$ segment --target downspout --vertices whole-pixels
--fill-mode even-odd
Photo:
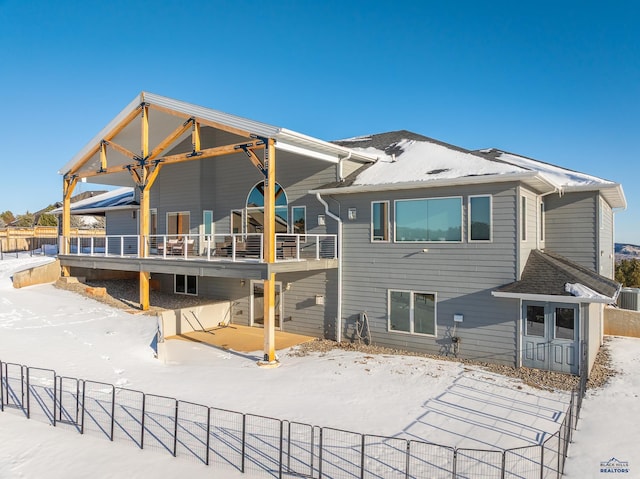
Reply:
[[[339,159],[337,169],[337,181],[341,183],[344,179],[343,174],[343,161],[348,160],[351,158],[352,154],[351,150],[346,157],[342,158]]]
[[[316,197],[320,203],[325,207],[325,214],[335,220],[338,225],[338,248],[337,252],[338,256],[338,278],[337,307],[336,332],[336,341],[341,343],[342,333],[342,246],[343,240],[342,242],[343,223],[340,217],[335,215],[330,211],[327,203],[321,196],[319,192],[316,192]]]

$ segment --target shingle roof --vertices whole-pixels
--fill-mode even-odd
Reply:
[[[620,284],[575,263],[564,257],[548,251],[533,250],[530,254],[522,274],[521,280],[500,287],[495,291],[506,293],[528,294],[562,296],[572,296],[565,288],[567,283],[573,284],[577,283],[583,285],[596,292],[609,298],[615,298],[620,288]]]

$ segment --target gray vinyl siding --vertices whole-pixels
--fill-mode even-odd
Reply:
[[[345,338],[354,338],[356,321],[362,312],[366,312],[373,342],[385,346],[437,354],[453,354],[452,335],[462,338],[458,356],[515,364],[516,338],[516,326],[519,315],[515,302],[493,298],[490,293],[496,287],[514,281],[516,276],[516,215],[517,187],[513,184],[459,188],[379,192],[335,197],[340,203],[341,215],[344,221],[343,268],[343,313]],[[400,199],[457,196],[463,195],[463,243],[429,243],[375,242],[370,241],[371,202],[389,200],[393,236],[394,200]],[[387,301],[389,289],[433,293],[437,295],[437,337],[388,332]],[[493,237],[491,242],[467,242],[467,205],[468,195],[492,194]],[[347,208],[357,208],[357,220],[349,221],[346,217]],[[464,321],[455,325],[453,319],[453,314],[464,314]]]
[[[282,274],[277,276],[277,280],[282,282],[283,288],[283,313],[284,317],[282,327],[284,331],[321,338],[335,339],[335,325],[337,314],[337,270],[330,270],[311,274],[306,272]],[[315,304],[317,295],[324,296],[324,305]],[[286,290],[287,283],[291,284],[290,289]]]
[[[138,212],[134,210],[117,210],[115,211],[108,211],[105,213],[106,233],[108,235],[138,235]]]
[[[151,189],[150,208],[157,208],[158,234],[165,234],[167,230],[167,212],[190,212],[190,233],[198,233],[198,227],[202,220],[202,210],[199,190],[202,161],[192,161],[163,167]]]
[[[547,249],[563,256],[593,271],[598,272],[597,263],[597,230],[598,226],[597,215],[598,208],[597,204],[598,194],[591,192],[580,192],[578,193],[567,193],[562,196],[556,195],[550,195],[545,198],[546,212],[546,240],[545,245]]]
[[[614,274],[614,265],[615,261],[614,248],[614,228],[613,211],[609,204],[600,196],[598,199],[599,204],[598,217],[598,250],[599,274],[600,274],[613,280]]]

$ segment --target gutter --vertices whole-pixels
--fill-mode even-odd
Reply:
[[[329,206],[321,196],[320,192],[316,192],[316,199],[324,206],[326,215],[330,217],[336,221],[338,225],[338,282],[337,307],[336,330],[336,341],[340,344],[342,337],[342,296],[343,292],[342,283],[342,245],[343,223],[340,217],[335,215],[329,210]]]
[[[564,303],[576,304],[587,303],[612,304],[616,302],[615,298],[604,297],[602,298],[592,298],[571,296],[538,294],[528,293],[513,293],[496,291],[492,291],[491,296],[499,298],[505,298],[526,300],[547,302]]]
[[[421,188],[430,188],[448,186],[459,186],[473,184],[494,183],[509,182],[530,179],[536,179],[547,185],[550,193],[557,192],[557,186],[540,176],[534,172],[529,172],[519,173],[512,173],[483,175],[420,181],[362,185],[329,188],[321,190],[311,190],[310,193],[337,194],[386,191],[395,190],[393,191]]]

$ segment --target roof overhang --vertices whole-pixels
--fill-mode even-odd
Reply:
[[[611,207],[614,208],[627,209],[627,201],[621,184],[613,183],[612,184],[598,185],[589,185],[571,186],[563,187],[563,193],[590,191],[598,191]]]
[[[342,194],[396,190],[406,190],[424,188],[431,188],[451,186],[460,186],[491,183],[522,182],[541,194],[549,194],[558,191],[557,187],[543,176],[536,172],[517,172],[515,173],[509,173],[473,176],[468,176],[456,178],[447,178],[422,181],[395,183],[388,183],[372,185],[356,185],[313,190],[309,193],[332,194]]]
[[[616,302],[616,298],[610,298],[606,297],[602,298],[578,297],[574,296],[554,295],[548,295],[525,293],[514,293],[508,292],[492,291],[491,293],[493,297],[535,301],[546,302],[566,303],[577,304],[588,303],[611,304]]]

